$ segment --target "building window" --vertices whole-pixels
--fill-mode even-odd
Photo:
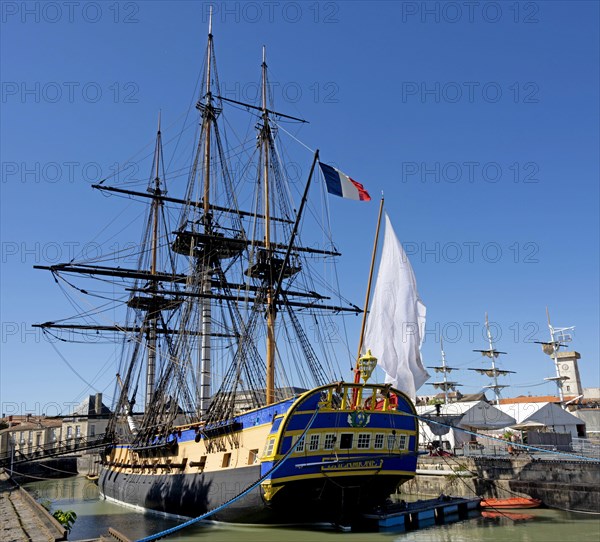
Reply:
[[[56,429],[51,429],[51,438],[52,442],[56,442],[57,440],[57,434]]]
[[[401,450],[403,450],[407,449],[407,435],[400,435],[399,438],[398,448]]]
[[[231,453],[225,453],[223,457],[222,466],[224,468],[229,467],[231,462]]]
[[[371,437],[370,433],[363,433],[358,435],[358,440],[357,447],[360,449],[366,449],[370,447],[370,443]]]
[[[318,450],[320,441],[320,435],[318,434],[312,434],[309,443],[309,448],[308,446],[309,451],[314,451]]]
[[[346,434],[342,434],[340,440],[340,449],[351,449],[353,445],[353,435],[352,433],[348,433]]]
[[[42,438],[42,433],[39,433],[39,431],[36,435],[36,446],[40,447]]]
[[[253,449],[249,451],[248,458],[248,465],[251,465],[256,463],[258,458],[258,449]]]
[[[330,450],[334,449],[336,438],[335,434],[331,433],[325,435],[324,448],[326,450]]]
[[[30,430],[28,433],[28,443],[30,446],[33,442],[33,431]]]
[[[377,434],[375,435],[374,448],[377,449],[383,449],[384,443],[384,435],[382,434]]]
[[[270,456],[272,454],[274,446],[275,439],[273,438],[272,438],[268,440],[265,447],[265,451],[264,455],[266,456]]]
[[[297,445],[295,449],[295,452],[299,452],[300,453],[304,452],[305,446],[305,441],[304,437],[300,437],[298,441]]]
[[[25,443],[25,437],[24,432],[20,432],[20,436],[19,443],[22,445],[26,444]]]
[[[81,436],[81,427],[80,425],[76,425],[75,428],[76,434],[76,438],[80,438]]]
[[[91,437],[95,437],[95,425],[93,424],[92,423],[89,427],[89,436]]]
[[[67,429],[67,439],[71,439],[73,436],[73,430],[72,426],[68,426]]]

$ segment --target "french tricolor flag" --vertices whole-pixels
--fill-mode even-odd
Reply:
[[[319,162],[320,167],[324,176],[327,185],[327,189],[329,193],[345,198],[361,201],[370,201],[371,197],[361,184],[346,175],[332,166]]]

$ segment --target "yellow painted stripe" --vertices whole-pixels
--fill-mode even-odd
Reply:
[[[312,435],[315,434],[340,433],[351,433],[356,434],[363,433],[369,433],[373,435],[377,434],[392,435],[390,428],[372,428],[368,427],[364,428],[349,428],[339,427],[322,428],[322,427],[308,430],[308,434]],[[404,435],[409,436],[415,436],[418,431],[402,430],[396,430],[396,436],[400,436]],[[301,435],[304,431],[303,429],[299,429],[300,430],[285,431],[284,437]]]
[[[414,417],[414,414],[396,410],[390,411],[366,410],[363,412],[370,414],[379,414],[403,416],[407,416]],[[335,412],[337,414],[350,414],[357,411],[354,409],[346,409],[342,410],[338,409],[333,409],[321,408],[319,413],[331,413]],[[291,416],[300,415],[312,415],[314,412],[314,410],[310,410],[306,411],[294,411]]]
[[[319,473],[276,478],[272,481],[275,485],[275,487],[281,483],[286,483],[292,481],[298,481],[319,478],[325,478],[345,476],[350,476],[354,477],[359,476],[371,476],[375,474],[378,476],[395,476],[399,475],[409,477],[411,478],[415,476],[415,473],[410,471],[387,471],[382,472],[380,469],[362,470],[351,471],[350,469],[346,471],[327,471]]]

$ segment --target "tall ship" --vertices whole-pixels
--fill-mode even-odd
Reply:
[[[285,125],[304,121],[276,110],[270,102],[266,55],[263,48],[260,103],[248,104],[221,96],[212,32],[209,28],[200,95],[195,106],[199,116],[190,163],[173,173],[165,164],[160,120],[153,153],[151,177],[144,188],[101,181],[93,187],[107,195],[128,197],[149,207],[140,243],[135,246],[137,265],[123,265],[122,253],[90,260],[43,266],[63,288],[87,299],[101,298],[98,307],[87,301],[75,316],[38,325],[48,334],[68,330],[70,336],[120,337],[120,363],[112,415],[107,428],[98,484],[104,498],[142,510],[193,518],[226,504],[211,519],[250,523],[327,521],[340,524],[351,524],[357,512],[381,505],[401,484],[413,478],[416,469],[418,429],[413,401],[390,382],[375,383],[370,380],[377,360],[362,343],[356,356],[347,349],[344,379],[334,342],[328,339],[335,318],[358,317],[365,312],[338,293],[335,260],[340,256],[310,197],[323,201],[324,179],[334,169],[321,164],[316,150],[307,177],[292,187],[279,136]],[[229,112],[249,116],[253,134],[233,144],[221,121]],[[186,177],[186,186],[177,194],[166,186]],[[123,321],[111,322],[117,304],[122,307]],[[363,187],[354,182],[359,198],[364,199]],[[319,239],[309,241],[305,229]],[[88,287],[95,280],[103,286]]]

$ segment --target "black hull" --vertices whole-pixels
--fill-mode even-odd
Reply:
[[[267,505],[258,486],[247,495],[210,517],[215,520],[236,523],[306,523],[319,521],[347,525],[352,524],[358,510],[364,511],[378,505],[408,478],[396,475],[324,478],[301,480],[286,484]],[[98,484],[101,492],[106,497],[141,510],[185,517],[196,517],[220,505],[238,495],[260,477],[260,466],[251,466],[212,473],[186,474],[125,474],[103,469]]]
[[[102,469],[98,483],[99,489],[105,497],[118,501],[123,504],[147,511],[185,517],[196,517],[220,505],[239,494],[257,480],[260,476],[260,466],[250,466],[213,473],[183,474],[128,474]],[[261,496],[260,487],[210,518],[220,521],[237,522],[261,522],[268,521],[270,515]]]

